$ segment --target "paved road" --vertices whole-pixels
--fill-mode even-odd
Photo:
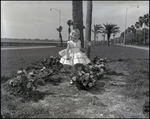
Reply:
[[[1,50],[12,50],[25,49],[29,49],[42,48],[48,48],[57,47],[55,46],[30,46],[28,47],[13,47],[1,48]]]
[[[136,48],[144,50],[149,50],[149,47],[143,47],[137,46],[126,45],[124,46],[128,47]]]
[[[27,46],[25,47],[11,47],[3,48],[5,47],[2,48],[1,46],[1,50],[10,50],[23,49],[28,49],[41,48],[51,48],[56,46]],[[149,47],[143,47],[139,46],[127,45],[123,46],[125,45],[115,44],[117,45],[126,47],[130,47],[144,50],[149,50]]]
[[[140,49],[145,50],[149,50],[149,47],[136,46],[130,45],[124,45],[126,46],[124,47],[130,47]],[[119,44],[115,44],[117,45],[124,46]]]

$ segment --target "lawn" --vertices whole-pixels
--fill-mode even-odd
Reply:
[[[53,48],[31,49],[11,50],[1,50],[1,76],[5,75],[6,76],[10,76],[14,74],[19,68],[24,68],[37,61],[43,59],[52,55],[55,56],[59,56],[58,51],[59,51],[65,48],[63,47],[57,47]],[[97,55],[103,58],[112,59],[110,60],[127,59],[133,59],[131,60],[140,59],[149,59],[149,52],[144,50],[136,49],[127,47],[117,46],[113,46],[113,45],[109,47],[100,45],[96,45],[98,46],[92,46],[91,51],[91,59],[95,57],[95,55]]]
[[[107,72],[102,79],[98,81],[95,87],[89,91],[84,90],[80,90],[74,85],[69,85],[69,74],[63,73],[60,74],[63,79],[59,85],[53,85],[52,83],[48,83],[43,86],[40,84],[37,90],[38,92],[33,94],[33,99],[27,100],[23,97],[15,96],[9,93],[9,89],[3,78],[4,83],[1,84],[1,112],[4,117],[11,118],[57,118],[61,117],[68,118],[83,118],[81,117],[90,118],[141,118],[148,117],[148,113],[146,112],[143,113],[143,106],[145,102],[149,102],[149,64],[148,51],[137,49],[119,46],[98,46],[92,46],[91,51],[91,60],[95,55],[99,55],[102,58],[107,58],[108,60],[106,66]],[[55,47],[57,48],[41,49],[18,50],[6,51],[1,51],[1,68],[2,76],[6,76],[11,77],[20,67],[24,68],[30,65],[39,60],[43,59],[52,55],[58,56],[58,51],[64,48]],[[41,97],[36,100],[32,100],[37,97],[37,94],[41,94]]]

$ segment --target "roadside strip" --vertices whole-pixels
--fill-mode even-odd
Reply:
[[[42,48],[48,48],[57,47],[55,46],[34,46],[30,47],[18,47],[6,48],[1,48],[1,50],[12,50],[25,49],[29,49]]]
[[[149,47],[143,47],[130,45],[126,45],[124,46],[126,47],[130,47],[140,49],[145,50],[149,50]],[[123,46],[125,45],[123,45],[117,44],[115,45]]]

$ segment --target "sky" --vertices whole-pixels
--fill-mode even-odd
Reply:
[[[58,39],[59,37],[58,32],[56,29],[59,25],[59,13],[57,10],[61,10],[60,24],[63,28],[62,33],[63,40],[67,40],[68,38],[68,26],[66,22],[71,19],[72,21],[72,1],[1,1],[1,38],[16,38],[23,39],[21,38],[33,39],[37,38],[42,39]],[[94,24],[99,24],[104,25],[102,24],[110,23],[117,24],[120,28],[120,33],[124,31],[125,27],[125,22],[126,10],[127,8],[127,23],[126,28],[130,26],[135,24],[139,17],[149,12],[149,1],[93,1],[92,23],[92,30],[94,26]],[[86,26],[86,13],[87,1],[83,1],[83,21],[85,28]],[[91,39],[94,39],[94,35],[91,31]],[[99,40],[102,40],[102,37],[99,33]],[[50,8],[55,8],[53,9],[50,12]],[[121,34],[117,34],[118,36]],[[139,6],[139,8],[136,7]]]

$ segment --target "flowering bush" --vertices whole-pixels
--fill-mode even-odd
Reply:
[[[57,81],[57,76],[55,76],[59,71],[62,66],[59,62],[60,58],[58,57],[50,56],[48,59],[44,58],[44,60],[40,61],[35,65],[31,71],[28,71],[24,69],[20,70],[18,70],[16,76],[14,78],[10,79],[8,83],[12,87],[14,95],[15,94],[20,94],[29,95],[30,92],[34,90],[36,90],[37,86],[39,85],[36,83],[40,81],[40,83],[44,84],[46,80],[47,81],[53,81],[53,83],[56,79]],[[59,76],[58,78],[60,79]]]
[[[82,66],[82,70],[81,71],[77,71],[76,76],[71,79],[74,81],[76,81],[77,85],[80,85],[80,88],[85,89],[90,89],[96,85],[96,81],[102,78],[106,70],[105,66],[106,62],[106,57],[105,59],[101,59],[96,56],[92,61],[92,63],[86,66]]]
[[[37,88],[38,84],[37,82],[40,82],[41,85],[44,85],[46,81],[49,81],[53,83],[54,84],[60,83],[62,78],[60,70],[61,69],[63,65],[62,66],[59,62],[60,58],[58,57],[50,56],[49,58],[45,58],[34,65],[35,66],[31,68],[33,69],[26,69],[18,70],[16,76],[8,81],[9,84],[12,88],[12,92],[13,90],[14,94],[18,94],[29,95],[30,93],[31,92]],[[90,89],[94,86],[96,85],[96,81],[102,78],[103,74],[104,74],[106,69],[105,68],[106,59],[101,59],[96,56],[89,65],[83,66],[82,67],[81,71],[76,72],[76,76],[71,78],[73,79],[72,80],[78,84],[84,89]]]
[[[18,70],[17,73],[17,75],[9,81],[9,83],[13,88],[12,87],[14,94],[18,93],[21,94],[26,94],[24,95],[29,94],[29,92],[36,89],[36,85],[34,85],[34,81],[35,79],[31,76],[33,76],[33,72],[27,73],[26,70]]]

